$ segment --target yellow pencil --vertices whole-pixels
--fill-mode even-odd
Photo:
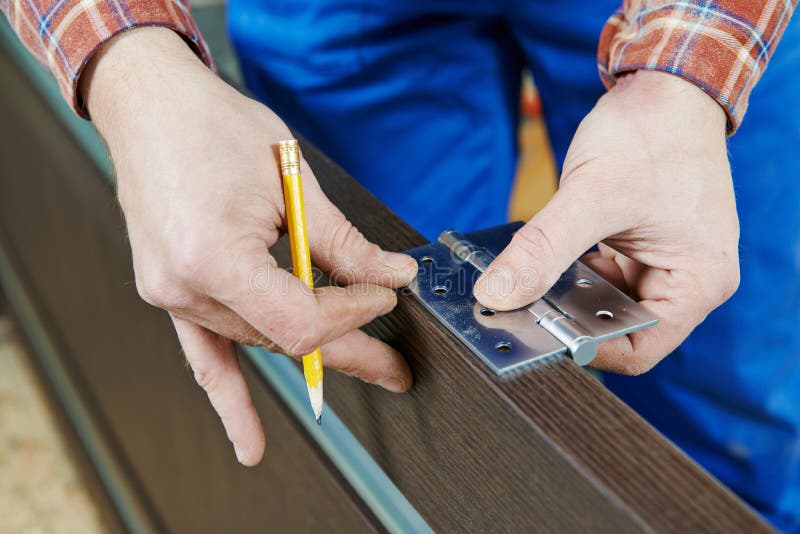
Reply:
[[[294,274],[313,289],[313,278],[305,216],[301,173],[300,168],[300,153],[297,140],[292,139],[279,142],[280,165],[281,169],[288,232],[289,236]],[[318,424],[321,424],[321,416],[323,405],[323,375],[322,358],[320,348],[302,357],[304,373],[306,381],[311,405]]]

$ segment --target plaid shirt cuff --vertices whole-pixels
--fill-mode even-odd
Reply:
[[[665,71],[682,77],[697,86],[717,101],[728,114],[728,131],[731,135],[739,126],[746,112],[749,95],[767,65],[796,5],[797,0],[681,1],[646,0],[625,0],[623,7],[609,19],[601,35],[598,54],[598,65],[601,77],[607,88],[614,86],[616,75],[640,69]]]
[[[186,0],[117,0],[106,2],[98,2],[91,0],[41,0],[37,2],[12,2],[8,0],[0,0],[0,5],[20,38],[32,53],[54,73],[64,97],[79,115],[89,118],[77,91],[80,76],[83,69],[96,51],[107,41],[123,31],[142,26],[160,26],[170,28],[179,33],[205,63],[213,70],[214,64],[209,51],[192,17]]]

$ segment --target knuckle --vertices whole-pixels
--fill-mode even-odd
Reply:
[[[136,288],[139,295],[146,303],[165,310],[176,311],[184,310],[196,307],[199,303],[198,298],[184,287],[182,283],[162,270],[148,272],[136,276]]]
[[[738,262],[730,262],[723,271],[721,276],[722,294],[722,300],[723,302],[727,300],[738,290],[741,279],[741,275]]]
[[[328,257],[332,259],[340,258],[343,254],[352,254],[356,252],[366,240],[361,233],[350,221],[343,217],[341,217],[338,222],[330,227],[327,246]],[[338,273],[342,276],[348,273]]]
[[[739,262],[737,256],[724,253],[721,261],[705,264],[705,269],[697,276],[693,286],[693,291],[703,297],[698,303],[698,311],[701,315],[698,322],[702,321],[709,312],[726,301],[735,294],[739,287],[741,278]]]
[[[341,246],[359,239],[362,236],[350,221],[343,217],[338,217],[337,223],[331,226],[330,242],[333,247],[337,245]]]
[[[362,368],[354,361],[349,359],[345,361],[340,363],[336,367],[337,371],[348,376],[358,378],[365,381],[370,381],[370,377],[365,375]]]
[[[185,243],[173,252],[170,264],[171,270],[174,274],[175,278],[188,285],[203,285],[215,279],[217,274],[213,264],[209,260],[209,256],[206,248],[200,244]]]
[[[175,299],[173,286],[169,281],[167,277],[162,274],[148,273],[150,274],[141,275],[136,277],[136,284],[137,292],[144,301],[153,306],[165,309],[171,309]]]
[[[629,376],[638,376],[647,372],[653,368],[655,362],[651,362],[639,357],[634,356],[634,357],[627,358],[622,362],[622,366],[619,373]]]
[[[274,345],[271,341],[263,336],[258,330],[249,324],[246,324],[237,330],[234,335],[233,339],[241,344],[252,346],[259,346],[268,347]]]
[[[529,257],[539,259],[549,259],[553,254],[553,247],[551,242],[545,231],[541,227],[531,224],[527,224],[518,230],[514,235],[512,242],[514,247],[521,250]]]
[[[296,338],[287,345],[286,345],[286,350],[288,355],[295,358],[301,357],[312,352],[315,349],[312,337],[306,333]]]
[[[295,358],[303,356],[312,352],[319,347],[320,343],[318,334],[313,322],[304,320],[299,323],[295,323],[293,329],[289,332],[284,341],[280,344],[285,350],[287,355]]]
[[[360,245],[364,240],[362,233],[348,220],[344,219],[341,223],[336,233],[337,237],[334,241],[340,245],[342,249],[352,249],[352,248]]]
[[[136,286],[137,292],[142,300],[149,304],[157,307],[161,307],[159,292],[153,284],[142,276],[138,276],[136,279]]]
[[[206,368],[198,368],[193,370],[193,373],[196,383],[208,393],[206,394],[213,394],[218,389],[221,373],[217,370]]]

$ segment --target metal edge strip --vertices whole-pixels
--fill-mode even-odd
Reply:
[[[287,356],[271,353],[263,349],[241,346],[242,350],[267,381],[272,389],[280,395],[296,419],[339,470],[342,475],[389,532],[398,533],[412,532],[421,534],[434,532],[431,528],[368,453],[329,406],[325,405],[322,425],[317,425],[308,402],[306,385],[303,376]]]

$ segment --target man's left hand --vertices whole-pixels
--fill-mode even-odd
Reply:
[[[542,296],[577,258],[600,241],[599,250],[582,258],[589,266],[633,296],[660,319],[657,326],[602,343],[592,366],[614,372],[633,375],[645,373],[676,348],[705,317],[734,293],[739,283],[738,245],[739,229],[725,137],[726,117],[721,107],[710,97],[685,80],[662,72],[638,71],[623,77],[597,104],[579,126],[565,160],[559,190],[542,211],[516,233],[509,247],[495,260],[475,285],[475,296],[483,305],[500,310],[517,309]]]

